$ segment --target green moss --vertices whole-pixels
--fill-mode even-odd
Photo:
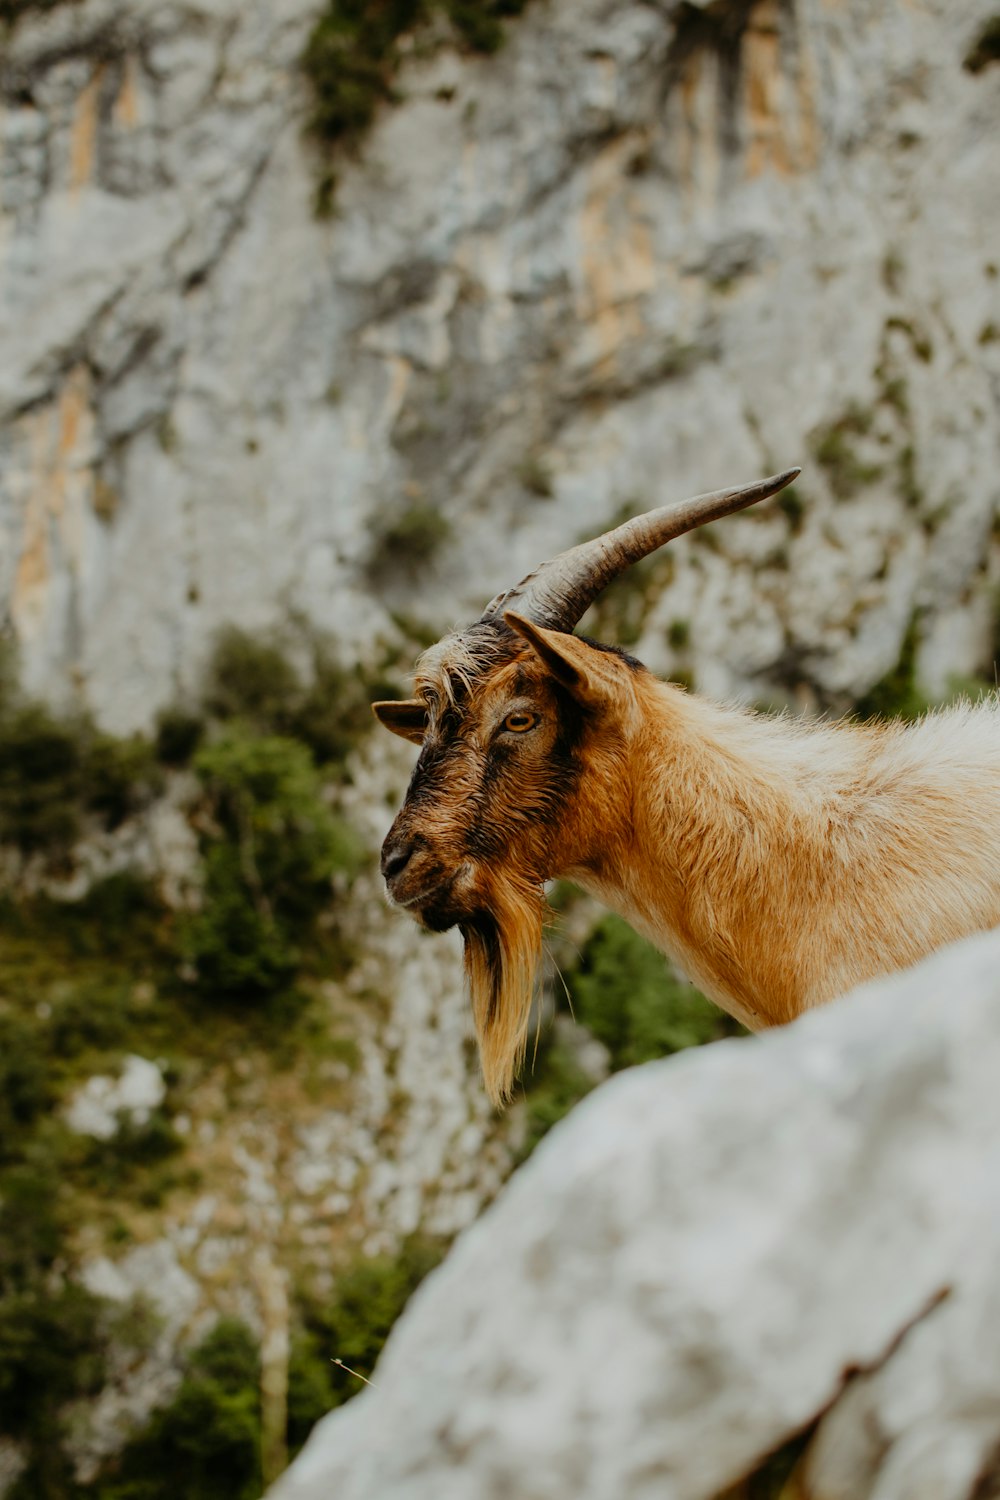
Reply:
[[[668,643],[674,650],[684,650],[690,643],[690,622],[685,619],[675,619],[670,625],[668,632]]]
[[[313,105],[309,123],[312,133],[323,142],[356,142],[369,128],[380,105],[394,99],[394,86],[402,55],[399,43],[404,34],[427,24],[437,14],[448,18],[459,40],[472,51],[495,52],[503,42],[503,18],[521,13],[526,0],[330,0],[314,27],[302,58],[302,66],[312,87]]]
[[[807,507],[807,501],[800,486],[793,483],[780,492],[776,499],[776,504],[788,521],[792,535],[797,535],[801,532]]]
[[[919,689],[916,679],[916,656],[919,643],[919,622],[916,612],[911,619],[902,642],[898,659],[893,668],[867,691],[855,704],[855,714],[862,721],[875,718],[914,720],[930,708],[929,700]]]
[[[919,508],[924,496],[917,477],[915,451],[912,443],[906,443],[899,453],[897,486],[900,495],[908,507],[915,510]]]
[[[966,70],[974,74],[981,72],[990,65],[1000,61],[1000,13],[986,20],[966,53],[963,64]]]
[[[897,315],[886,319],[886,332],[896,330],[906,335],[915,354],[923,363],[930,363],[933,358],[933,346],[927,333],[915,320]]]
[[[173,454],[179,446],[179,436],[174,421],[170,415],[162,415],[156,425],[156,437],[162,452],[167,455]]]
[[[540,498],[547,499],[552,498],[554,490],[551,472],[539,454],[532,454],[525,457],[517,471],[516,477],[518,482],[524,489]]]
[[[837,499],[848,500],[866,486],[881,477],[883,466],[862,460],[857,453],[856,441],[870,432],[873,414],[851,404],[836,421],[813,432],[810,437],[810,446],[814,456],[826,473],[832,490]]]
[[[412,501],[401,511],[384,519],[375,529],[368,571],[375,580],[393,573],[411,573],[425,567],[436,556],[452,534],[451,524],[439,509],[422,501]]]

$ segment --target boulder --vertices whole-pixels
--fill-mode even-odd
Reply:
[[[369,1390],[322,1422],[270,1500],[625,1500],[708,1500],[752,1473],[773,1450],[804,1430],[813,1432],[798,1463],[795,1495],[822,1500],[983,1500],[1000,1434],[1000,930],[941,952],[911,971],[876,982],[780,1031],[719,1044],[621,1074],[597,1090],[551,1135],[418,1292],[387,1343]]]

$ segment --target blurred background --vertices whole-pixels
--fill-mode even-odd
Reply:
[[[734,1029],[624,926],[561,887],[537,1051],[514,1107],[495,1118],[481,1094],[454,936],[433,939],[384,907],[376,852],[405,787],[414,751],[372,727],[370,698],[404,695],[417,653],[547,556],[642,509],[801,463],[803,477],[773,502],[678,542],[610,589],[583,626],[693,689],[776,711],[905,715],[993,684],[1000,633],[1000,12],[973,0],[242,0],[0,0],[0,1495],[26,1500],[255,1500],[326,1409],[354,1395],[376,1356],[407,1295],[553,1123],[609,1072]]]

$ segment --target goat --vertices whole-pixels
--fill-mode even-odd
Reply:
[[[933,712],[913,725],[806,721],[718,705],[656,678],[621,650],[571,633],[591,601],[625,568],[681,533],[774,494],[799,474],[795,469],[753,485],[707,495],[642,516],[554,558],[491,603],[477,623],[438,642],[417,663],[414,699],[372,705],[382,725],[422,746],[405,800],[384,843],[381,865],[391,899],[432,931],[460,926],[485,1088],[496,1105],[508,1098],[523,1055],[546,908],[543,882],[567,876],[598,897],[672,958],[718,1004],[753,1030],[780,1024],[876,975],[908,966],[942,944],[1000,923],[1000,701]]]

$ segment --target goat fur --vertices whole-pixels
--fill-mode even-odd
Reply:
[[[576,880],[674,959],[707,995],[753,1030],[783,1023],[869,978],[908,966],[949,941],[1000,924],[1000,700],[957,705],[909,725],[774,718],[711,702],[657,679],[621,652],[506,614],[504,630],[446,638],[422,658],[407,728],[392,724],[387,704],[383,721],[424,745],[406,802],[385,843],[388,852],[410,838],[417,853],[389,890],[429,927],[461,926],[486,1088],[496,1103],[508,1096],[523,1053],[545,909],[541,883],[558,875]],[[534,735],[514,736],[503,728],[512,703],[538,713]]]

